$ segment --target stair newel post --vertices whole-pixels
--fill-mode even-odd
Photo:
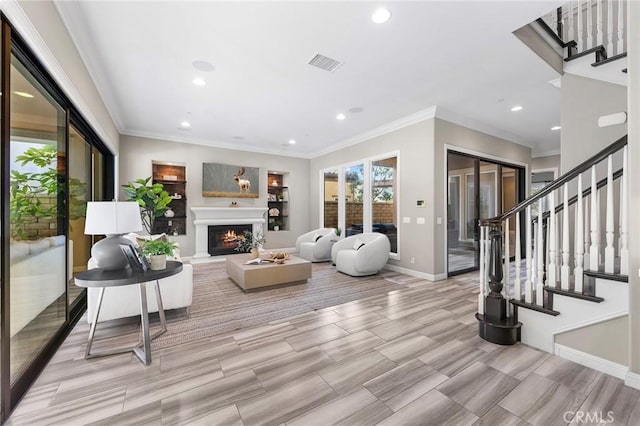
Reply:
[[[562,242],[562,256],[561,279],[561,288],[564,290],[569,290],[570,272],[569,259],[570,261],[570,246],[569,237],[570,233],[569,212],[569,206],[568,183],[564,183],[563,217],[562,234],[563,235]]]
[[[613,20],[613,0],[607,0],[607,52],[609,55],[613,55],[614,51]]]
[[[517,297],[518,301],[522,299],[521,281],[521,248],[520,225],[520,212],[517,212],[515,216],[515,268],[514,289],[514,293],[511,297]]]
[[[507,316],[506,309],[506,301],[501,293],[503,288],[503,275],[502,234],[502,226],[501,222],[492,222],[489,227],[488,232],[489,241],[490,241],[488,250],[489,252],[488,273],[490,293],[485,297],[485,318],[490,321],[501,321],[505,320]]]
[[[564,41],[563,30],[562,11],[562,7],[558,7],[556,10],[556,14],[557,34],[560,39]]]
[[[548,286],[555,287],[557,282],[556,251],[557,253],[556,228],[555,201],[555,195],[553,190],[548,196],[549,212],[549,253],[547,279],[546,281]],[[542,211],[539,217],[542,217]]]
[[[536,304],[543,307],[544,268],[544,244],[543,221],[543,198],[540,198],[538,202],[538,219],[537,226],[536,249],[536,262],[537,266],[536,283]]]
[[[582,184],[582,174],[578,174],[578,181],[577,200],[576,209],[576,214],[575,235],[576,239],[575,244],[575,256],[574,279],[574,291],[580,293],[583,291],[583,271],[584,251],[585,249],[583,240],[585,232],[583,221],[584,210],[583,209]]]
[[[602,4],[602,0],[596,0],[596,4],[597,20],[596,24],[597,26],[596,30],[597,34],[597,38],[596,36],[597,41],[596,45],[598,45],[598,46],[603,44],[603,25]]]
[[[510,276],[510,240],[509,223],[509,219],[506,219],[503,224],[504,232],[504,259],[503,263],[504,267],[504,284],[503,295],[507,301],[508,300],[511,299]],[[510,317],[508,308],[505,314]]]
[[[481,225],[480,227],[479,248],[480,253],[479,262],[479,284],[478,307],[478,313],[483,316],[485,312],[485,291],[486,287],[485,272],[484,264],[485,266],[485,258],[486,254],[484,249],[485,247],[485,241],[484,237],[485,233],[485,226]]]
[[[614,190],[613,183],[613,174],[612,155],[609,154],[607,164],[607,187],[606,210],[606,223],[605,227],[606,235],[606,244],[604,253],[605,255],[605,273],[614,273],[614,264],[615,250],[613,245],[615,236],[614,231],[614,199],[613,194]]]
[[[587,3],[587,21],[586,25],[587,31],[587,44],[586,49],[589,49],[595,47],[593,41],[593,20],[592,7],[591,0],[587,0],[586,5]]]
[[[620,206],[621,214],[621,220],[620,233],[619,237],[621,242],[620,255],[620,274],[624,275],[628,275],[629,271],[628,238],[628,156],[627,145],[623,149],[623,172],[621,184]]]
[[[617,3],[618,10],[617,11],[617,45],[616,54],[621,54],[624,50],[624,37],[623,39],[625,23],[626,20],[624,16],[624,1],[620,0]]]
[[[596,165],[593,165],[591,172],[590,217],[590,223],[591,225],[590,230],[591,244],[589,250],[589,269],[593,271],[597,271],[599,266],[599,235],[600,231],[599,229],[598,212],[599,208],[598,199],[598,193],[596,171]]]
[[[528,205],[526,212],[525,237],[525,259],[526,271],[525,294],[525,303],[532,303],[532,237],[531,218],[531,205]]]

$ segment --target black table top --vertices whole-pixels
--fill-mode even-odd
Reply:
[[[154,270],[140,271],[127,268],[119,270],[106,271],[101,269],[92,269],[75,274],[75,285],[82,287],[111,287],[135,284],[162,279],[176,274],[182,271],[183,267],[182,262],[168,260],[165,269],[161,270]]]

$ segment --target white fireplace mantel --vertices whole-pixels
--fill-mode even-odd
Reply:
[[[208,226],[215,225],[232,225],[249,224],[253,225],[253,232],[263,231],[263,224],[266,223],[265,216],[267,211],[267,207],[192,207],[191,210],[195,216],[194,222],[195,228],[195,253],[193,258],[201,258],[210,257],[208,250]]]

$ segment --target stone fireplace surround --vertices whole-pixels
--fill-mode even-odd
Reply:
[[[266,222],[265,218],[267,211],[267,207],[192,207],[191,210],[195,216],[194,220],[195,230],[195,253],[192,258],[208,258],[212,256],[208,253],[208,227],[211,225],[232,225],[251,224],[254,232],[263,231],[263,226]]]

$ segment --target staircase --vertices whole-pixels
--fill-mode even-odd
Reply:
[[[535,21],[535,30],[539,33],[544,33],[546,40],[561,53],[564,60],[563,72],[570,73],[626,86],[627,76],[627,48],[625,24],[626,20],[626,2],[619,0],[581,0],[571,1]]]
[[[562,176],[535,195],[530,197],[500,216],[480,221],[480,263],[478,309],[479,333],[486,340],[500,344],[513,344],[520,341],[553,354],[556,334],[627,314],[629,309],[628,282],[628,176],[627,139],[626,135]],[[515,247],[510,247],[510,238],[502,238],[515,228]]]

